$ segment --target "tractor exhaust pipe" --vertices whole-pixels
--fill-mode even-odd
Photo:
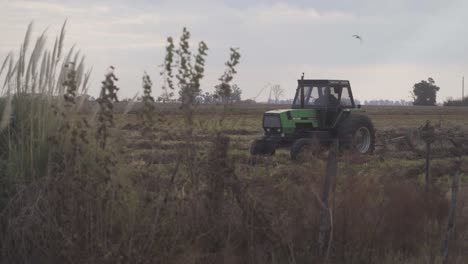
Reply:
[[[304,98],[304,88],[303,83],[304,77],[304,73],[302,73],[301,80],[300,92],[301,104],[301,108],[304,109],[304,103],[305,105]]]

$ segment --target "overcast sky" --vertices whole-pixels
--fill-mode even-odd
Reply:
[[[87,57],[87,65],[93,67],[91,94],[96,95],[107,66],[114,65],[119,79],[120,97],[131,97],[141,89],[141,77],[144,69],[150,74],[155,85],[154,93],[159,96],[161,83],[158,66],[163,62],[165,40],[168,35],[178,39],[184,25],[192,32],[192,46],[196,47],[197,41],[204,40],[209,46],[206,76],[202,83],[203,91],[212,91],[224,69],[224,64],[229,54],[229,47],[239,47],[242,55],[237,77],[233,80],[243,89],[243,99],[254,97],[268,83],[278,83],[286,90],[285,97],[293,97],[299,75],[304,71],[307,78],[350,79],[356,97],[362,100],[377,99],[410,100],[409,93],[415,82],[432,77],[441,88],[438,97],[439,103],[449,97],[461,97],[461,76],[468,73],[468,26],[468,1],[458,0],[420,0],[416,1],[402,0],[379,1],[375,0],[327,0],[321,1],[305,0],[283,1],[255,0],[206,0],[186,1],[172,0],[152,1],[148,0],[76,1],[16,1],[0,0],[0,56],[1,62],[10,50],[17,51],[23,39],[28,23],[33,20],[36,35],[48,27],[50,46],[64,20],[68,18],[66,48],[75,43]],[[350,36],[357,33],[365,40],[361,43]],[[266,100],[269,92],[263,92],[257,100]]]

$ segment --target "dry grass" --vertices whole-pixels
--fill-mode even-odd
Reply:
[[[52,176],[25,186],[3,211],[2,253],[6,262],[21,262],[40,259],[46,262],[63,262],[202,263],[295,263],[318,262],[317,243],[319,206],[315,194],[320,190],[325,168],[325,160],[311,157],[307,162],[297,163],[290,160],[286,151],[279,151],[276,156],[269,158],[249,158],[247,147],[258,128],[260,110],[234,108],[226,117],[224,124],[226,133],[216,134],[219,130],[207,111],[194,112],[195,159],[187,159],[186,142],[177,129],[184,119],[174,110],[160,110],[157,104],[155,116],[159,120],[153,142],[142,136],[136,114],[115,116],[116,128],[110,130],[108,146],[115,163],[109,172],[101,171],[90,159],[93,153],[84,153],[81,160],[82,171],[77,175],[61,174]],[[391,263],[422,263],[439,254],[447,213],[447,178],[452,172],[453,159],[449,156],[435,160],[436,188],[428,194],[421,181],[424,165],[423,160],[416,158],[411,162],[398,156],[399,150],[395,149],[383,154],[365,158],[341,157],[340,162],[334,213],[334,237],[330,263],[374,263],[384,261]],[[463,263],[467,257],[463,249],[468,232],[466,208],[461,207],[457,223],[458,236],[453,242],[451,258],[454,263]]]
[[[235,105],[231,106],[195,105],[190,113],[190,135],[188,133],[186,113],[173,104],[156,104],[154,109],[145,108],[151,118],[139,118],[142,106],[135,105],[134,110],[124,115],[125,105],[110,101],[106,109],[113,119],[106,128],[106,148],[91,139],[101,124],[90,123],[95,102],[75,102],[64,109],[59,100],[48,100],[52,97],[29,98],[31,90],[13,95],[11,113],[23,113],[28,123],[11,120],[1,133],[0,174],[3,188],[0,199],[0,263],[319,263],[323,261],[318,251],[319,216],[321,205],[317,196],[323,185],[326,161],[321,155],[309,156],[299,162],[290,161],[288,150],[279,150],[274,157],[249,157],[248,148],[255,135],[261,133],[261,115],[265,110],[286,106],[260,105]],[[438,261],[447,220],[450,179],[454,172],[455,154],[447,152],[433,159],[434,186],[427,188],[423,183],[424,159],[402,146],[396,144],[373,156],[340,156],[332,209],[333,241],[330,245],[330,263],[428,263],[432,259]],[[466,108],[437,108],[387,107],[366,109],[377,126],[379,138],[425,123],[428,118],[435,123],[442,119],[443,127],[467,131]],[[462,179],[456,225],[456,234],[451,242],[450,263],[466,263],[468,259],[467,241],[468,237],[467,156],[462,156]],[[80,86],[79,77],[83,67],[77,66],[72,75],[69,70],[41,83],[54,84],[46,93],[52,95],[67,91],[71,98],[74,85]],[[39,117],[38,121],[52,120],[44,130],[27,125]],[[10,132],[19,123],[30,129]],[[20,75],[20,91],[29,87]],[[41,162],[28,162],[31,154],[33,158],[42,157]],[[0,107],[9,103],[0,100]],[[16,163],[25,159],[28,163]],[[57,46],[63,41],[60,36]]]

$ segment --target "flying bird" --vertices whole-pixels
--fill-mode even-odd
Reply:
[[[363,40],[361,36],[357,35],[352,35],[353,38],[354,36],[354,38],[359,40],[361,45],[363,41]]]

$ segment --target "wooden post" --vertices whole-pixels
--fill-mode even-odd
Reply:
[[[334,181],[335,183],[337,172],[337,161],[338,143],[338,139],[335,138],[330,148],[328,158],[325,178],[324,181],[321,200],[322,206],[321,205],[320,215],[319,238],[318,237],[319,249],[319,255],[325,257],[325,264],[328,260],[329,252],[331,245],[333,228],[332,217],[332,213],[330,207],[329,199],[331,186],[335,186]]]
[[[431,183],[430,166],[430,159],[431,145],[435,140],[436,135],[435,134],[435,127],[431,125],[430,121],[428,120],[427,120],[425,125],[424,126],[420,128],[421,132],[421,137],[424,141],[426,144],[426,173],[425,178],[426,184],[428,187]]]
[[[443,264],[447,264],[448,262],[449,248],[449,244],[451,239],[453,235],[454,225],[456,212],[457,198],[459,188],[460,176],[460,170],[461,162],[459,159],[456,164],[456,168],[455,173],[453,177],[452,184],[452,194],[449,215],[448,224],[447,229],[444,240],[442,250],[442,256]]]
[[[432,181],[431,179],[430,166],[431,148],[431,142],[427,141],[426,142],[426,162],[425,177],[425,181],[427,186],[429,186],[430,185]]]
[[[228,163],[228,152],[230,139],[224,135],[218,134],[213,139],[213,145],[210,151],[209,156],[210,163],[207,165],[206,180],[206,208],[209,213],[205,220],[210,225],[210,231],[206,233],[202,241],[203,241],[205,248],[208,249],[213,258],[213,263],[223,263],[223,258],[221,251],[223,247],[224,239],[222,229],[222,220],[224,208],[224,194],[226,186],[226,178],[229,178],[232,173],[232,169]]]

